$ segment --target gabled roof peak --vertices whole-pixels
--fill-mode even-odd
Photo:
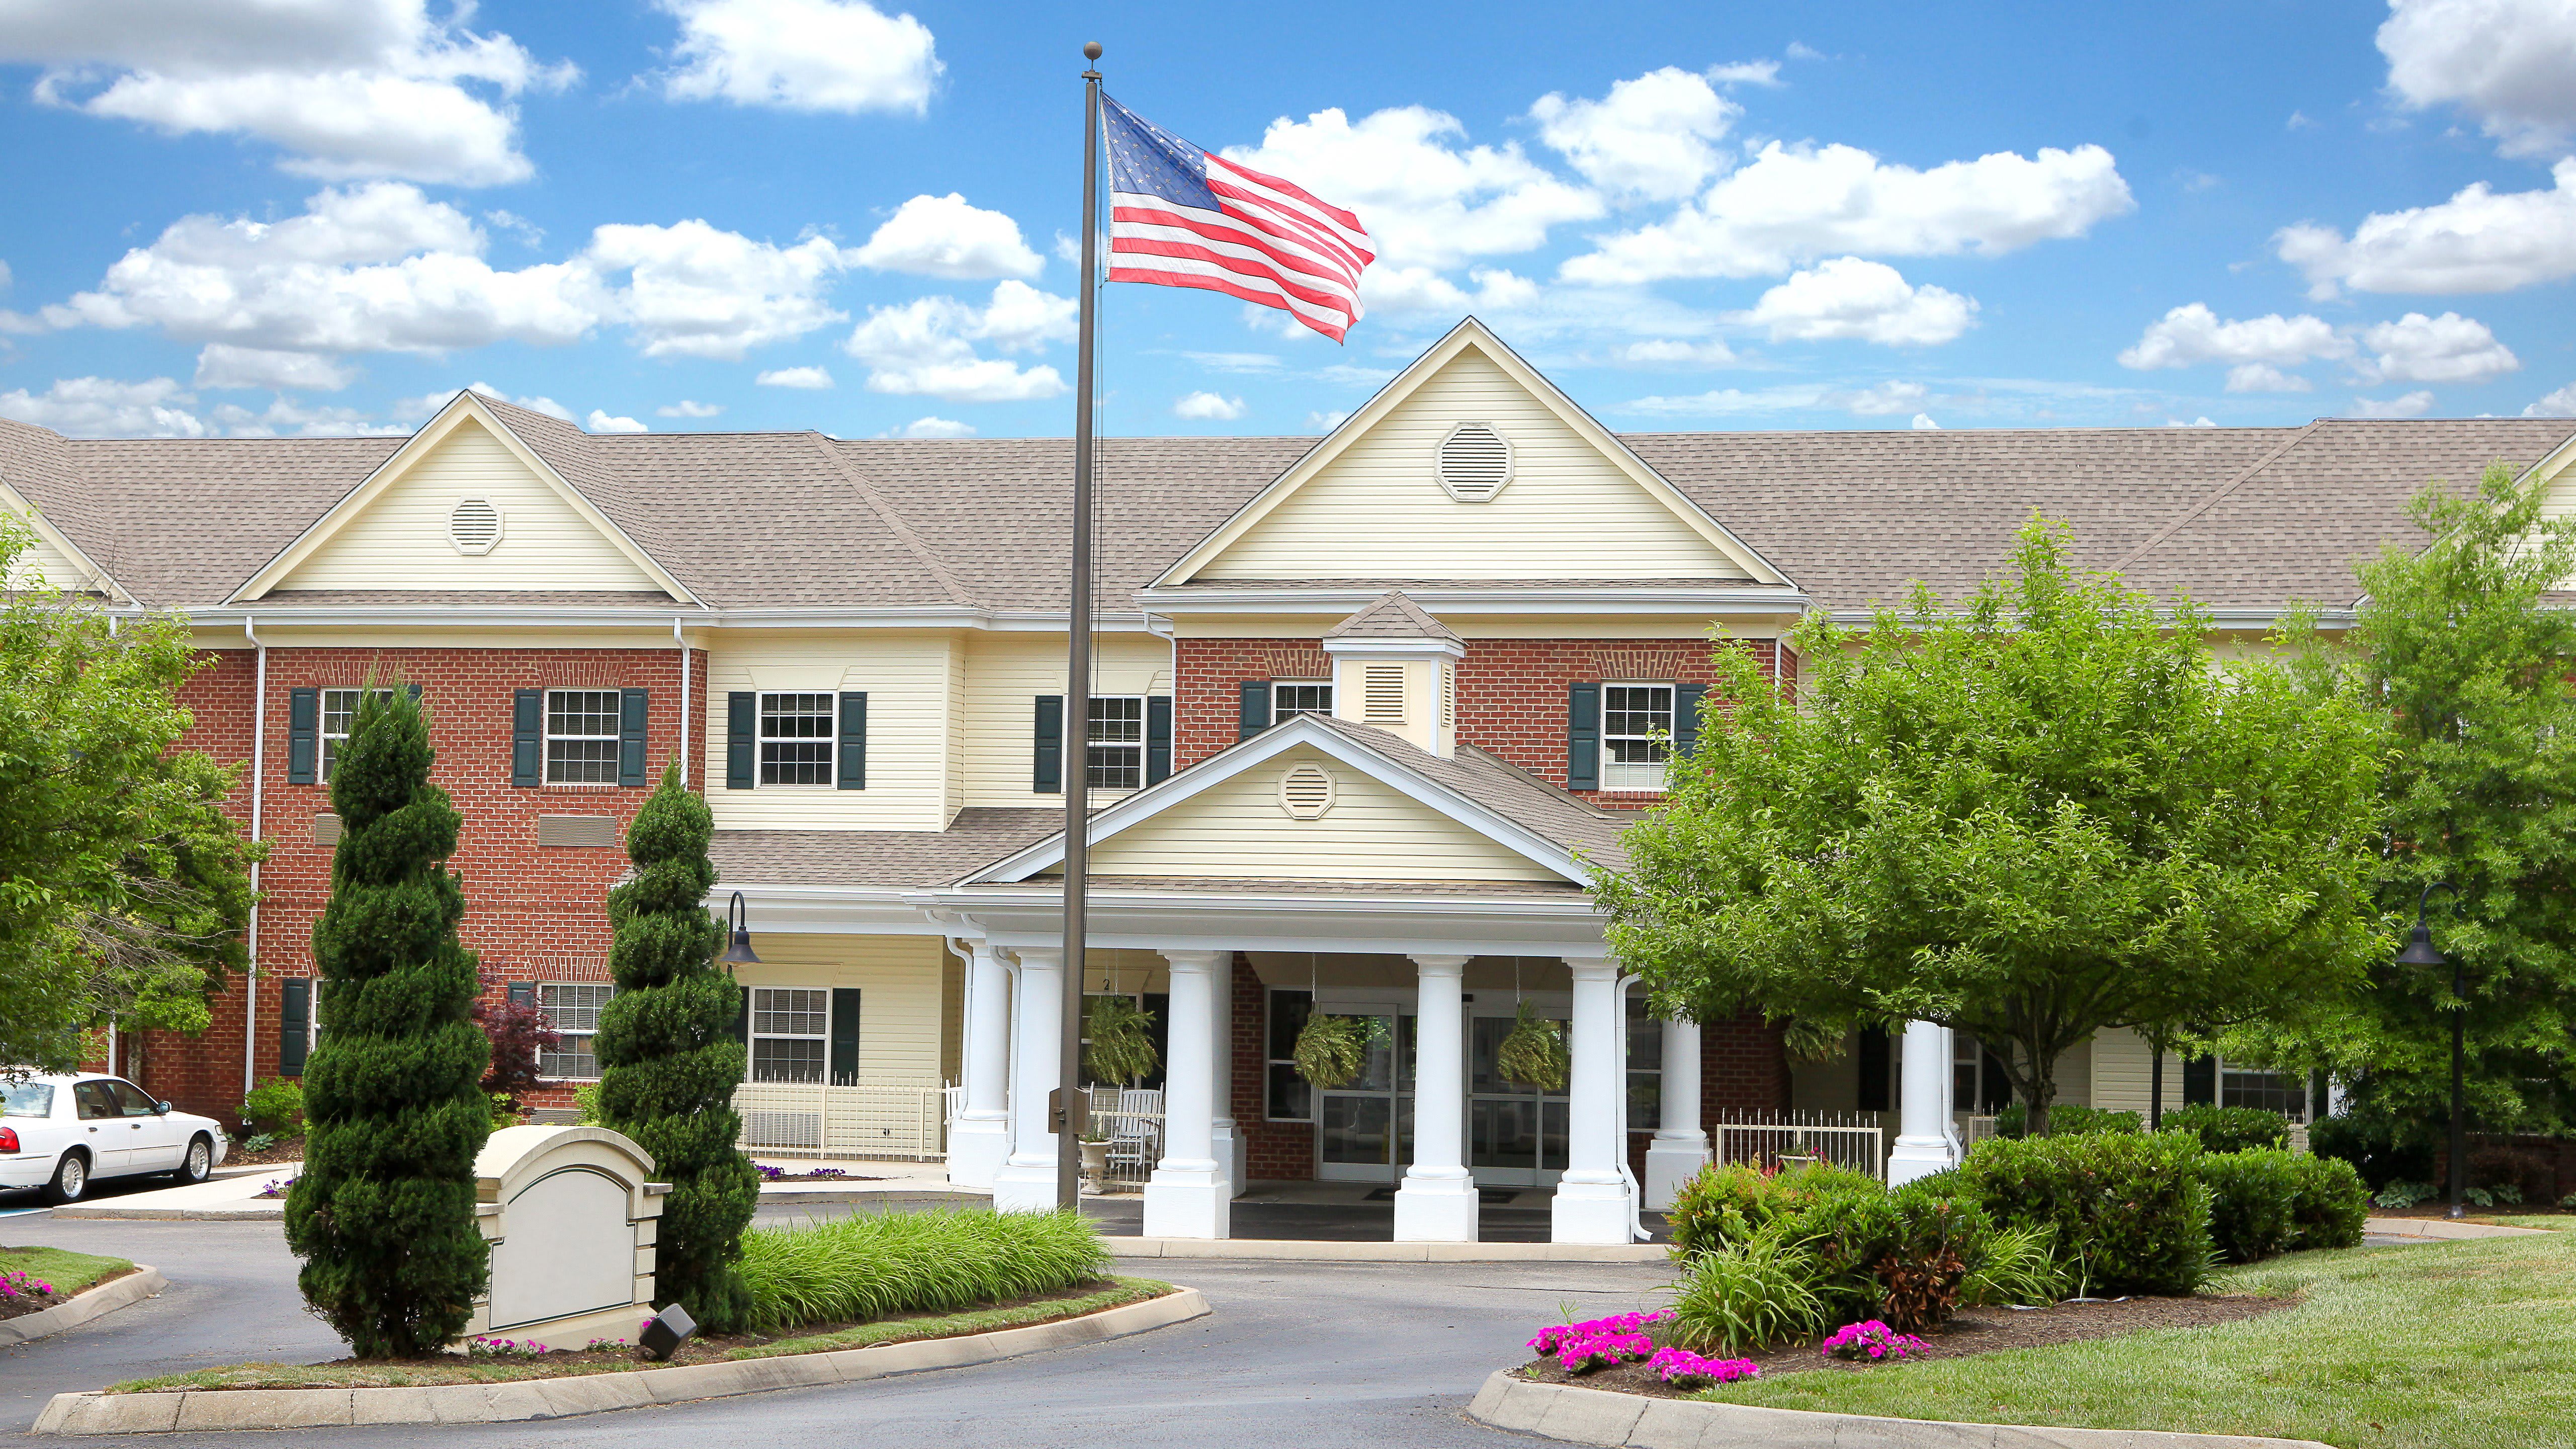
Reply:
[[[1325,632],[1322,638],[1396,638],[1456,641],[1460,637],[1400,590],[1389,590],[1374,601],[1346,618]]]

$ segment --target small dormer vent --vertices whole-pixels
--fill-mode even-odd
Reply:
[[[1489,502],[1512,478],[1512,453],[1508,441],[1493,427],[1480,421],[1459,424],[1439,447],[1438,474],[1441,485],[1454,499],[1463,502]]]
[[[448,529],[451,544],[461,555],[487,555],[501,540],[503,532],[503,515],[499,507],[487,499],[477,497],[460,500],[451,512]]]
[[[1361,722],[1379,725],[1402,725],[1406,719],[1406,667],[1400,663],[1368,663],[1362,668],[1362,701]]]
[[[1289,769],[1281,778],[1278,789],[1279,803],[1285,812],[1294,819],[1309,820],[1320,818],[1333,807],[1336,792],[1334,779],[1328,772],[1315,765],[1302,764]]]

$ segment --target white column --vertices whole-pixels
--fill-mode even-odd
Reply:
[[[1415,955],[1418,997],[1415,1042],[1413,1158],[1394,1197],[1394,1241],[1475,1242],[1479,1235],[1479,1198],[1465,1159],[1465,1094],[1463,972],[1465,955]]]
[[[1019,959],[1010,1025],[1017,1090],[1011,1097],[1012,1152],[993,1177],[994,1208],[1003,1211],[1046,1211],[1057,1206],[1058,1138],[1049,1128],[1049,1097],[1058,1083],[1062,1013],[1063,954],[1060,948],[1025,948],[1015,952]]]
[[[1215,951],[1164,951],[1169,967],[1168,1041],[1165,1068],[1163,1154],[1144,1189],[1142,1234],[1147,1237],[1217,1239],[1229,1236],[1230,1194],[1228,1176],[1214,1156],[1215,976],[1229,954]]]
[[[947,1162],[951,1185],[990,1192],[996,1173],[1010,1154],[1011,1142],[1008,1100],[1010,1057],[1010,974],[996,949],[987,941],[970,941],[965,992],[963,1104],[949,1131]]]
[[[1709,1159],[1709,1142],[1702,1124],[1701,1093],[1702,1069],[1699,1024],[1687,1020],[1668,1020],[1662,1023],[1661,1109],[1659,1125],[1646,1154],[1645,1207],[1661,1212],[1673,1206],[1681,1186],[1702,1169]]]
[[[1552,1242],[1622,1244],[1632,1242],[1633,1207],[1621,1157],[1625,1147],[1619,1128],[1619,1108],[1625,1085],[1625,1064],[1618,1051],[1620,1006],[1615,961],[1569,961],[1573,978],[1568,1162],[1552,1201]]]
[[[1952,1036],[1949,1029],[1926,1021],[1908,1022],[1903,1039],[1900,1076],[1900,1131],[1889,1159],[1886,1178],[1891,1185],[1899,1185],[1954,1166],[1957,1159],[1949,1115],[1952,1073]]]
[[[1213,976],[1214,1064],[1214,1106],[1213,1129],[1214,1155],[1228,1182],[1228,1197],[1240,1196],[1246,1187],[1245,1157],[1249,1142],[1239,1133],[1232,1114],[1234,1042],[1233,1037],[1233,952],[1220,952]]]

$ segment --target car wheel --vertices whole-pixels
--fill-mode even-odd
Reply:
[[[175,1175],[178,1181],[187,1184],[203,1183],[211,1176],[213,1165],[212,1145],[209,1138],[199,1134],[191,1140],[182,1167]]]
[[[70,1204],[82,1198],[89,1184],[90,1173],[88,1159],[79,1152],[69,1152],[61,1159],[51,1180],[42,1193],[47,1202],[56,1205]]]

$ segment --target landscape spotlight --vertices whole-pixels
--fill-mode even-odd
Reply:
[[[663,1309],[644,1324],[638,1339],[639,1346],[657,1362],[666,1362],[687,1340],[695,1335],[698,1326],[682,1306],[675,1303]]]

